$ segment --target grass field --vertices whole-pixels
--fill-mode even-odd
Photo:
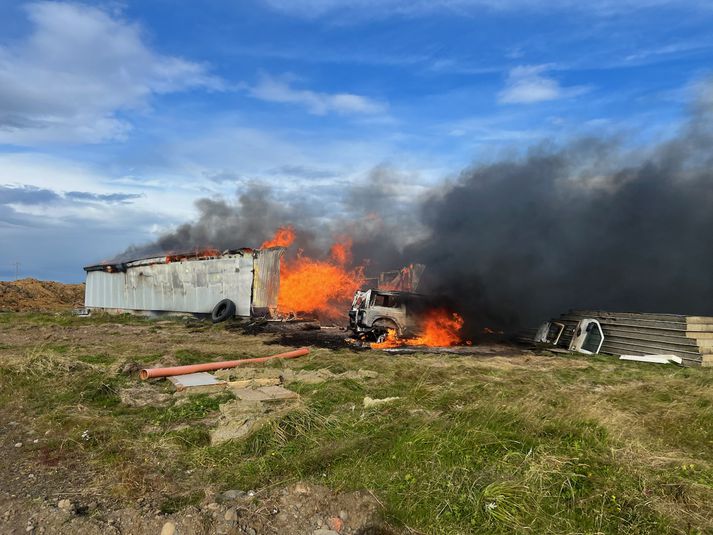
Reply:
[[[138,386],[138,378],[121,372],[126,362],[150,364],[167,359],[180,363],[266,355],[283,350],[272,335],[247,336],[220,326],[189,330],[181,321],[154,322],[132,318],[73,318],[66,315],[0,314],[0,400],[2,425],[23,421],[51,439],[42,448],[8,448],[19,464],[51,451],[81,472],[75,484],[90,492],[100,489],[119,503],[149,495],[165,513],[202,501],[205,488],[257,489],[300,481],[317,482],[338,490],[368,490],[383,504],[385,516],[396,531],[445,534],[494,533],[713,533],[713,370],[617,362],[614,358],[535,354],[483,357],[423,354],[395,356],[376,351],[314,349],[308,357],[273,364],[297,369],[374,370],[379,376],[365,381],[339,380],[290,386],[302,396],[300,406],[245,439],[211,447],[209,437],[220,405],[232,396],[226,393],[170,399],[167,406],[130,407],[121,402],[121,390]],[[364,410],[363,397],[399,397],[395,402]],[[167,380],[150,384],[157,393],[172,393]]]

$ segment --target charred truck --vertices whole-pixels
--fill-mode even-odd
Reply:
[[[361,338],[365,337],[372,338],[378,342],[384,340],[389,330],[394,330],[399,338],[408,337],[415,334],[421,311],[425,310],[428,297],[410,292],[369,289],[356,291],[349,314],[349,324],[350,328],[356,336]]]
[[[421,294],[415,293],[425,266],[418,264],[413,264],[398,271],[383,272],[378,277],[367,281],[367,287],[355,293],[349,313],[349,327],[358,338],[368,337],[380,341],[385,338],[389,330],[394,330],[399,337],[408,337],[415,334],[419,318],[423,311],[433,304],[433,299]]]

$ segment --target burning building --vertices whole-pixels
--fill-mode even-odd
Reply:
[[[175,254],[117,263],[107,263],[84,267],[86,274],[85,307],[90,310],[97,309],[113,312],[171,313],[180,312],[224,316],[234,308],[234,315],[245,317],[262,317],[274,315],[277,309],[280,284],[280,261],[284,251],[283,246],[259,249],[245,248],[221,252],[211,249],[185,254]]]

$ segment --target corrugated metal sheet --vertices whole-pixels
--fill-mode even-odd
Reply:
[[[713,317],[706,317],[660,314],[634,313],[619,313],[591,310],[581,310],[564,313],[556,320],[566,326],[557,346],[567,348],[571,341],[578,322],[586,318],[597,319],[600,324],[605,338],[601,349],[602,353],[617,355],[641,355],[672,354],[682,358],[685,365],[713,365]]]
[[[255,251],[247,249],[233,254],[227,254],[216,258],[190,259],[170,263],[155,259],[132,262],[122,265],[122,271],[87,268],[85,307],[96,308],[126,310],[209,313],[221,299],[231,299],[236,305],[236,315],[250,317],[253,306],[254,269],[257,263],[261,265],[262,274],[259,280],[269,281],[277,276],[277,291],[279,291],[279,254],[269,251]],[[261,289],[261,302],[276,304],[277,295]],[[267,262],[261,262],[263,255],[267,256]],[[269,287],[274,289],[273,281]]]
[[[281,247],[260,250],[255,258],[253,274],[253,283],[252,316],[259,316],[274,315],[277,308],[280,283],[280,261],[285,249]]]

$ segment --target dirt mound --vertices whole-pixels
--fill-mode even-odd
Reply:
[[[19,312],[32,311],[60,311],[82,306],[84,299],[84,284],[67,284],[51,281],[42,281],[31,278],[26,278],[16,281],[0,282],[0,311],[4,312],[13,311]]]

